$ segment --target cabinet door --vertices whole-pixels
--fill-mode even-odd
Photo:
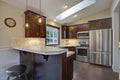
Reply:
[[[39,23],[38,20],[40,15],[31,11],[29,11],[29,10],[25,12],[25,21],[27,21],[29,25],[28,27],[25,27],[25,37],[38,37],[45,38],[46,34],[46,22],[45,18],[41,16],[42,20],[42,23]]]
[[[42,23],[40,25],[40,31],[39,31],[41,39],[42,38],[46,38],[46,19],[42,17]]]
[[[40,33],[39,34],[40,27],[37,22],[37,18],[38,20],[37,16],[32,13],[28,12],[30,13],[26,13],[27,19],[29,26],[27,27],[25,27],[25,36],[28,37],[39,37]]]
[[[62,32],[61,30],[62,34],[62,39],[67,39],[69,37],[68,33],[69,35],[68,26],[62,26]]]
[[[67,48],[69,49],[67,50],[72,51],[76,51],[76,47],[72,46],[71,46]]]
[[[90,29],[91,30],[95,30],[99,29],[99,21],[97,20],[93,20],[95,21],[89,21]]]
[[[108,19],[103,19],[99,20],[99,24],[100,28],[105,29],[112,28],[112,19],[110,18],[106,18]]]
[[[77,32],[84,31],[89,31],[89,27],[88,23],[83,23],[85,24],[78,24],[77,27]]]
[[[76,39],[77,37],[77,30],[76,26],[70,26],[69,29],[69,34],[68,34],[70,39]]]
[[[112,28],[112,19],[110,18],[104,18],[106,19],[101,19],[97,20],[89,21],[90,30],[92,30],[105,29]]]
[[[67,80],[72,80],[73,78],[73,59],[72,59],[68,61],[67,62]]]

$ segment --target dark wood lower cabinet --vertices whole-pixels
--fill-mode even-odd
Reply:
[[[73,78],[73,61],[75,58],[75,54],[67,58],[67,80],[72,80]]]
[[[66,53],[65,53],[58,55],[53,55],[47,56],[48,58],[48,60],[43,58],[47,57],[39,54],[37,54],[28,52],[20,51],[20,64],[23,64],[27,66],[27,70],[26,71],[28,78],[28,80],[72,80],[73,76],[73,63],[74,55],[70,56],[71,57],[66,58]]]

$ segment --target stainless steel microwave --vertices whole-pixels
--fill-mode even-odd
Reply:
[[[89,37],[89,31],[83,31],[81,32],[77,32],[77,38],[80,39],[88,39]]]

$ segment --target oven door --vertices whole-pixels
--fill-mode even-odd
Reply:
[[[87,47],[76,47],[76,60],[86,62],[88,62],[88,58],[89,54],[88,56],[89,50],[89,48]]]

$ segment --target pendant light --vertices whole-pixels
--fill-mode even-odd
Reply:
[[[26,19],[25,26],[28,27],[29,27],[28,18],[28,14],[26,13]],[[26,0],[26,10],[27,12],[28,7],[28,3],[27,5],[28,1],[29,0]]]
[[[40,11],[39,9],[40,13],[39,11],[40,14],[38,20],[39,23],[42,23],[41,12],[41,0],[39,0],[39,7]]]

